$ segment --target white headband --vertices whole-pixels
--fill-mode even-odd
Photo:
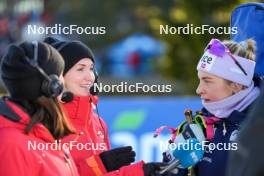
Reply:
[[[254,74],[255,65],[255,61],[250,60],[239,56],[233,55],[246,72],[247,74],[246,76],[239,67],[235,63],[233,59],[226,53],[225,53],[223,57],[219,57],[210,53],[207,49],[201,58],[197,66],[197,70],[200,71],[204,71],[220,77],[225,79],[231,81],[247,86],[251,84]]]

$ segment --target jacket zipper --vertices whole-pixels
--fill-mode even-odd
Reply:
[[[73,169],[72,163],[70,159],[69,154],[66,152],[64,152],[64,156],[63,156],[66,163],[66,165],[71,174],[71,176],[75,176]]]

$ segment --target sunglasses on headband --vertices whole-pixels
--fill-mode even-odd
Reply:
[[[219,57],[223,57],[225,53],[228,54],[235,63],[243,73],[247,76],[247,74],[245,70],[237,60],[232,54],[228,48],[222,43],[217,39],[212,39],[205,49],[205,51],[208,50],[209,52],[210,53],[214,55]]]

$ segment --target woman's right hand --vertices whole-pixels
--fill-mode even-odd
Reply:
[[[104,152],[100,154],[100,157],[105,167],[108,172],[116,170],[118,170],[120,167],[129,165],[135,161],[135,158],[136,154],[133,150],[131,146],[127,146],[125,147],[121,147],[109,150]]]
[[[167,166],[168,164],[160,162],[151,162],[149,163],[145,163],[143,166],[144,176],[164,176],[168,175],[166,173],[162,174],[160,174],[160,170],[161,171],[163,167]]]

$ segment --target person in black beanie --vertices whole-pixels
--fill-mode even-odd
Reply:
[[[96,82],[97,84],[98,78],[97,73],[94,66],[95,66],[95,58],[93,53],[91,49],[83,43],[79,41],[61,41],[55,38],[51,37],[48,37],[43,41],[51,45],[59,51],[63,58],[65,63],[65,66],[63,74],[65,80],[65,86],[66,90],[63,94],[62,96],[62,100],[66,102],[71,101],[73,97],[73,95],[82,96],[93,95],[97,95],[98,91],[94,85]],[[80,65],[88,65],[90,66],[87,66],[92,68],[92,74],[88,74],[80,76],[73,76],[75,81],[72,81],[72,76],[71,71],[69,73],[69,70],[73,70],[72,68],[75,66]],[[87,86],[87,83],[88,82],[83,79],[88,79],[90,80]],[[86,75],[90,75],[89,79]],[[84,63],[79,63],[82,62]],[[69,90],[71,91],[66,91]]]
[[[78,62],[82,59],[85,58],[87,58],[91,60],[94,65],[95,63],[95,58],[93,53],[91,49],[83,43],[79,41],[61,41],[55,38],[51,37],[47,37],[44,41],[46,43],[50,44],[59,51],[63,58],[65,63],[65,66],[63,74],[64,75]]]
[[[30,65],[25,58],[32,59],[34,56],[33,45],[29,43],[25,42],[18,46],[14,45],[11,45],[7,53],[4,57],[1,64],[2,72],[1,76],[4,83],[8,91],[13,98],[34,100],[39,97],[44,93],[41,88],[41,84],[46,78],[40,74],[38,70]],[[38,63],[39,65],[47,75],[56,75],[59,77],[61,73],[64,69],[64,62],[60,54],[53,48],[44,43],[39,43],[38,48]]]
[[[61,141],[64,143],[68,143],[74,141],[85,144],[90,143],[102,146],[101,148],[96,148],[89,151],[85,150],[80,150],[73,148],[71,152],[79,171],[80,176],[88,175],[90,176],[105,175],[103,174],[118,176],[126,175],[129,176],[146,176],[151,175],[155,176],[156,173],[160,168],[161,163],[145,163],[142,161],[134,164],[130,164],[135,161],[135,152],[133,151],[131,146],[122,147],[113,149],[110,149],[109,137],[106,123],[94,111],[93,107],[97,104],[98,98],[93,95],[91,89],[92,86],[96,80],[95,63],[95,58],[91,50],[86,45],[79,41],[60,41],[55,38],[50,37],[43,40],[58,50],[63,57],[65,62],[64,78],[65,84],[65,88],[73,93],[74,96],[72,101],[62,103],[65,111],[70,121],[77,131],[77,135],[73,135],[66,137]]]
[[[3,161],[0,165],[0,175],[17,175],[30,176],[41,175],[45,176],[52,175],[79,175],[71,157],[62,149],[54,150],[50,144],[56,144],[56,140],[75,132],[68,122],[58,101],[57,97],[61,92],[63,85],[59,78],[63,79],[62,74],[64,67],[64,62],[60,54],[50,45],[40,42],[24,42],[18,45],[11,45],[6,54],[2,59],[1,66],[2,72],[1,76],[9,95],[0,98],[0,156]],[[44,148],[32,147],[31,144],[38,146],[48,146]]]

